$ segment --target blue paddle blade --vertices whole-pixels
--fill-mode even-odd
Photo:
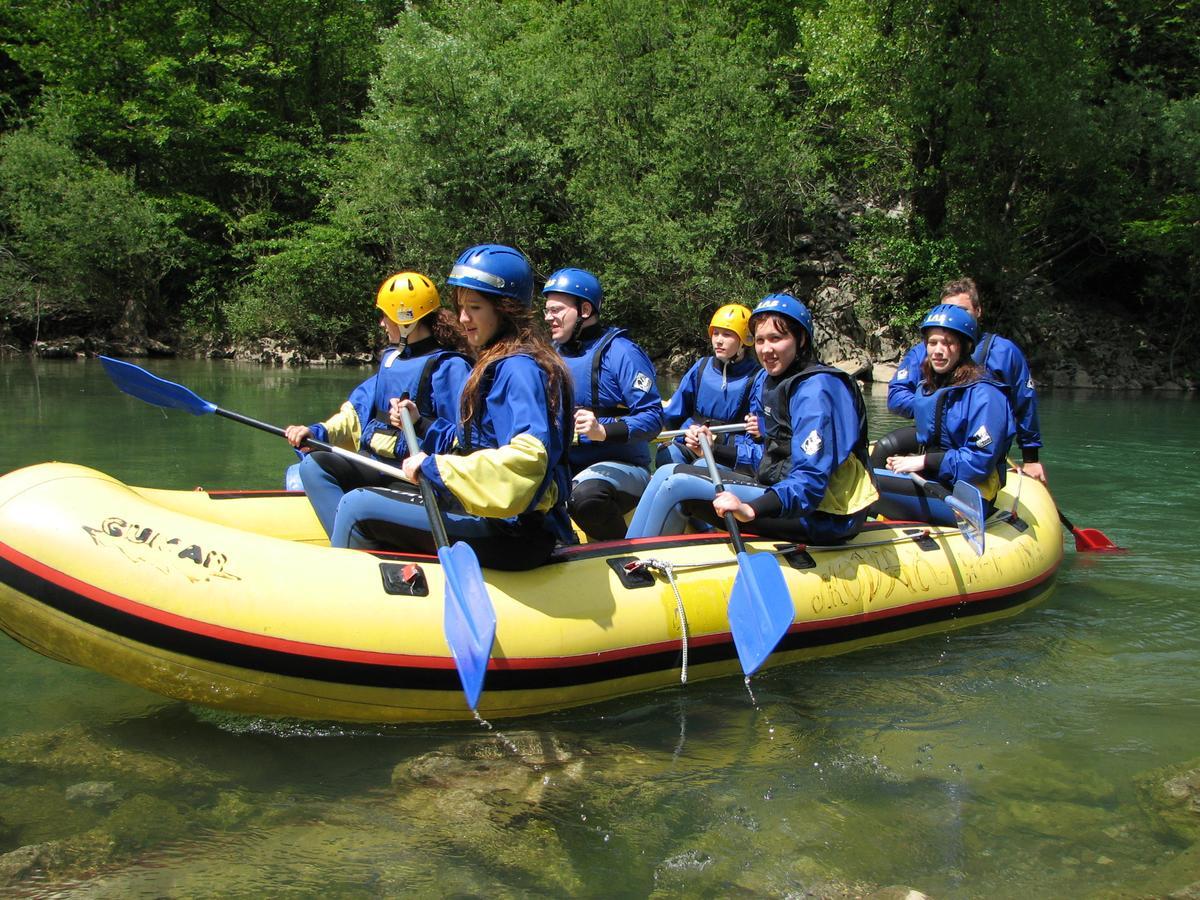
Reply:
[[[201,398],[184,386],[162,379],[133,364],[101,355],[100,360],[108,376],[120,390],[136,398],[160,407],[179,409],[198,416],[213,413],[218,409],[216,405]]]
[[[955,484],[952,495],[947,498],[947,502],[955,512],[959,529],[977,554],[982,556],[985,545],[985,516],[983,499],[977,487],[963,480],[959,480]]]
[[[446,586],[444,609],[444,629],[448,645],[454,659],[469,707],[473,710],[477,708],[496,631],[496,617],[485,586],[481,569],[473,550],[466,543],[458,542],[451,547],[438,547],[438,556],[442,565]]]
[[[742,552],[737,554],[739,569],[730,595],[727,612],[733,638],[743,672],[747,676],[753,674],[771,654],[793,622],[795,613],[790,594],[778,561],[773,555]]]

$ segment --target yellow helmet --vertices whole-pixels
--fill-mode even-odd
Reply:
[[[393,322],[402,326],[415,324],[420,319],[439,308],[440,302],[438,291],[431,281],[424,276],[414,272],[408,271],[393,275],[384,281],[377,293],[376,306]]]
[[[721,307],[715,312],[709,324],[709,334],[711,338],[712,329],[718,327],[726,329],[737,334],[745,346],[750,346],[752,342],[748,325],[751,312],[747,307],[737,304],[729,304]]]

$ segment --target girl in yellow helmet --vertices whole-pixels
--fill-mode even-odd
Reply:
[[[441,308],[437,289],[429,279],[417,272],[401,272],[386,279],[377,291],[376,306],[381,312],[380,325],[387,332],[389,345],[382,356],[378,372],[355,388],[336,413],[320,424],[287,426],[287,439],[299,449],[308,436],[387,461],[401,460],[407,453],[396,408],[402,399],[411,398],[417,409],[416,428],[424,448],[436,449],[454,428],[459,397],[471,369],[471,362],[461,351],[466,345],[461,331],[450,312]],[[327,534],[332,534],[337,506],[344,494],[356,488],[388,485],[395,479],[337,454],[319,451],[308,454],[298,467],[298,476]]]
[[[688,433],[659,448],[656,459],[657,466],[692,463],[700,456],[699,435],[705,426],[751,422],[759,408],[764,372],[753,355],[745,351],[752,344],[749,329],[750,310],[743,305],[729,304],[719,308],[711,318],[708,331],[714,355],[698,360],[685,375],[664,411],[666,429],[687,429]],[[717,462],[730,470],[754,471],[761,453],[761,445],[749,434],[714,434],[709,433]]]

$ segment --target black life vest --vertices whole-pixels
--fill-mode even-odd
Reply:
[[[817,374],[828,374],[837,377],[847,388],[851,395],[858,422],[858,436],[852,451],[869,473],[870,469],[867,453],[868,438],[866,407],[857,383],[849,374],[839,369],[817,362],[810,362],[806,367],[776,381],[768,376],[763,389],[763,408],[765,421],[763,454],[756,476],[760,484],[773,485],[783,480],[791,471],[793,429],[790,410],[790,397],[800,382]]]

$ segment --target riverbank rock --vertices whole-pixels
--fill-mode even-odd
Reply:
[[[82,358],[86,356],[84,339],[79,336],[72,336],[49,341],[35,341],[32,349],[36,356],[46,359],[57,359]]]

